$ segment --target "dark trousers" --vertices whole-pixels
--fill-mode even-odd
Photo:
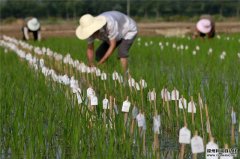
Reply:
[[[116,47],[118,47],[118,58],[127,58],[129,53],[128,53],[130,48],[132,45],[134,41],[135,37],[132,39],[123,39],[119,41],[117,41]],[[96,55],[95,57],[96,61],[100,61],[105,54],[109,47],[109,44],[108,43],[104,41],[98,48],[96,51]]]

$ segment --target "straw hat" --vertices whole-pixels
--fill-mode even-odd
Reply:
[[[27,22],[27,27],[32,31],[36,31],[40,28],[40,24],[36,18],[33,18]]]
[[[210,32],[212,28],[210,20],[206,19],[202,19],[198,21],[196,25],[197,29],[202,33],[206,34]]]
[[[103,27],[106,23],[106,18],[104,16],[100,16],[94,17],[93,16],[89,14],[86,14],[82,16],[79,21],[80,25],[77,27],[76,31],[76,35],[79,39],[83,40],[88,38],[89,37],[95,32]]]

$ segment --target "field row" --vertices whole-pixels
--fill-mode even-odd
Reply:
[[[167,155],[169,151],[172,157],[177,157],[180,153],[187,155],[189,150],[185,150],[185,144],[191,143],[191,150],[193,154],[201,153],[201,157],[206,147],[205,143],[209,140],[208,146],[216,146],[213,142],[212,137],[216,135],[217,144],[221,146],[225,143],[231,142],[232,147],[237,146],[238,135],[236,115],[236,106],[220,108],[221,114],[231,119],[228,125],[224,124],[222,128],[229,127],[229,131],[225,133],[216,133],[221,127],[216,130],[216,126],[210,127],[218,122],[212,115],[211,108],[208,113],[208,107],[203,101],[200,93],[196,92],[198,96],[195,96],[197,102],[194,101],[194,95],[188,97],[189,103],[174,86],[173,91],[168,91],[166,87],[157,92],[158,88],[148,89],[150,83],[141,78],[138,83],[133,77],[132,71],[126,76],[116,72],[115,70],[111,73],[104,72],[98,68],[90,68],[83,63],[73,59],[70,54],[64,56],[45,47],[35,47],[24,42],[8,37],[4,37],[0,44],[6,48],[5,53],[9,50],[16,52],[21,59],[26,59],[32,68],[38,73],[42,72],[43,75],[47,77],[46,83],[59,83],[64,86],[66,98],[72,101],[72,108],[77,107],[79,112],[85,119],[85,127],[88,131],[94,129],[102,131],[111,134],[101,136],[103,142],[109,146],[110,140],[114,146],[116,143],[125,145],[123,152],[118,148],[113,148],[111,155],[119,151],[125,154],[119,154],[128,156],[132,153],[137,156],[143,153],[149,157],[157,157]],[[94,149],[102,146],[92,143],[90,150],[94,154],[100,154]],[[77,142],[85,141],[79,133],[77,136]],[[174,147],[176,141],[180,142],[182,148]],[[168,147],[166,143],[170,141],[174,143]],[[69,149],[72,150],[72,146],[77,146],[71,143]],[[190,130],[194,134],[192,140]],[[225,110],[231,113],[223,114]],[[82,133],[87,130],[79,130],[75,128]],[[136,129],[135,122],[137,122],[138,130]],[[83,145],[75,149],[84,148]],[[96,138],[92,138],[91,142],[96,140]],[[200,138],[200,142],[194,143],[195,139],[198,142]],[[201,50],[197,46],[195,50]],[[159,43],[160,48],[164,45]],[[199,148],[194,149],[194,145]],[[235,97],[239,97],[238,93]],[[198,130],[198,133],[194,130]]]

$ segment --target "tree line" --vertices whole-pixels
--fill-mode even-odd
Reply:
[[[171,16],[185,16],[189,17],[196,16],[202,14],[206,14],[218,15],[226,17],[240,17],[240,0],[0,0],[0,9],[1,11],[0,18],[3,19],[11,17],[18,18],[23,18],[29,16],[35,16],[41,18],[57,17],[66,19],[77,18],[82,15],[86,13],[90,13],[96,15],[102,12],[109,10],[117,10],[135,17],[140,17],[155,18]]]

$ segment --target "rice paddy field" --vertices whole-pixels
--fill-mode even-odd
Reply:
[[[40,42],[29,41],[25,42],[6,36],[0,38],[0,144],[0,158],[55,158],[59,159],[66,158],[158,158],[166,159],[177,158],[207,158],[206,153],[209,140],[220,148],[233,148],[238,149],[234,158],[239,158],[239,146],[240,84],[240,34],[221,34],[212,39],[192,39],[188,36],[180,37],[137,37],[130,51],[129,58],[129,74],[122,73],[120,62],[117,58],[117,51],[112,55],[105,64],[91,68],[87,67],[86,50],[86,42],[76,38],[58,37],[46,39]],[[196,145],[199,149],[195,152],[192,138],[199,136],[203,145]],[[191,136],[187,137],[179,132],[184,127],[191,131]],[[187,141],[180,141],[181,136]],[[97,41],[96,46],[101,43]]]

